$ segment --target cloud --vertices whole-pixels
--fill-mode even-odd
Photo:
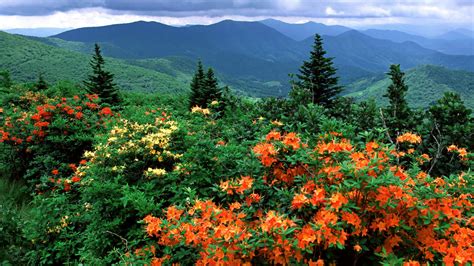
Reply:
[[[17,27],[23,25],[54,26],[74,27],[93,26],[126,22],[134,19],[139,20],[170,21],[174,24],[199,24],[205,22],[211,23],[223,18],[244,18],[241,20],[256,20],[269,17],[280,18],[288,22],[297,21],[316,21],[326,23],[331,22],[349,25],[367,23],[445,23],[449,18],[449,23],[472,25],[474,18],[474,5],[472,0],[330,0],[323,1],[317,0],[132,0],[0,0],[0,28]]]

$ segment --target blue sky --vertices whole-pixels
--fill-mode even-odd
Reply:
[[[474,29],[474,1],[470,0],[397,0],[393,1],[377,0],[231,0],[0,0],[0,29],[45,27],[72,28],[113,24],[130,22],[139,20],[156,21],[173,25],[200,24],[210,24],[224,19],[245,20],[259,20],[271,17],[293,23],[312,21],[356,27],[364,27],[387,24],[411,24],[420,26],[445,27]]]

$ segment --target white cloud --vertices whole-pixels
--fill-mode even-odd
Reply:
[[[339,12],[333,9],[333,8],[329,6],[327,7],[326,7],[325,11],[326,15],[331,16],[339,16],[344,15],[344,12],[343,11],[339,11]]]

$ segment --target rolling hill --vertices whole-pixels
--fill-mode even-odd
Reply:
[[[442,96],[444,92],[451,91],[459,93],[467,106],[474,109],[474,73],[465,71],[452,70],[442,67],[430,65],[424,65],[406,71],[406,83],[409,88],[407,95],[407,99],[410,105],[414,107],[426,107],[434,103]],[[388,103],[387,99],[383,96],[386,92],[387,88],[390,83],[390,79],[384,75],[380,75],[369,79],[363,79],[346,86],[344,93],[345,96],[353,97],[359,100],[371,98],[375,98],[378,103],[384,104]]]
[[[10,71],[14,79],[22,82],[35,81],[41,72],[48,82],[54,82],[62,80],[70,80],[79,83],[86,77],[90,70],[89,64],[90,56],[81,53],[70,51],[49,45],[21,36],[5,33],[0,31],[0,69],[6,69]],[[186,78],[180,78],[141,67],[128,64],[123,60],[108,58],[106,60],[106,68],[115,74],[115,80],[121,89],[128,90],[154,91],[173,92],[183,92],[188,88]]]

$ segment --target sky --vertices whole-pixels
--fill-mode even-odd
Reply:
[[[312,21],[333,25],[343,25],[355,28],[371,27],[375,25],[398,24],[408,24],[422,27],[463,28],[474,30],[474,0],[468,0],[352,0],[0,0],[0,29],[25,28],[75,28],[91,26],[98,26],[131,22],[140,20],[155,21],[171,25],[210,24],[226,19],[250,21],[273,18],[292,23],[300,23]]]

